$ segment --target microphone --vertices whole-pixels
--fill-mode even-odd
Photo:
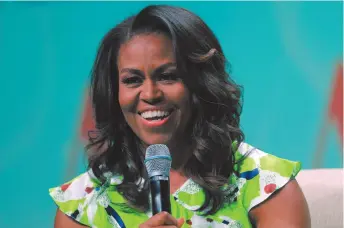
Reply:
[[[154,215],[160,212],[165,211],[171,214],[170,193],[170,189],[169,176],[171,165],[172,159],[169,150],[167,146],[162,144],[155,144],[150,146],[146,149],[146,153],[144,162],[147,170],[150,181],[150,190],[151,196],[152,214]]]

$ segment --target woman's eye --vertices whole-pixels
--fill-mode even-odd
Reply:
[[[178,75],[177,77],[176,73],[164,73],[160,75],[159,78],[161,81],[177,81],[178,79]]]
[[[138,84],[142,82],[142,78],[141,78],[137,76],[130,76],[126,77],[122,79],[122,83],[126,84],[127,85],[134,85]]]

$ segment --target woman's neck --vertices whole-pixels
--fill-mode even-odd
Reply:
[[[184,140],[184,143],[178,143],[183,142],[182,140],[178,140],[178,142],[171,143],[170,143],[166,146],[169,148],[170,154],[172,158],[172,166],[171,164],[172,169],[179,172],[183,172],[183,169],[185,165],[189,159],[192,155],[192,148],[191,143],[185,142]],[[139,148],[140,146],[142,151],[146,151],[146,148],[149,146],[141,141]]]
[[[182,144],[180,143],[173,143],[173,145],[177,145],[179,146],[175,146],[167,145],[170,151],[170,152],[172,159],[172,163],[170,173],[170,193],[172,194],[174,193],[186,182],[188,178],[185,176],[184,171],[184,167],[189,159],[192,155],[192,149],[191,142],[188,146],[187,143]],[[145,151],[148,146],[142,143],[141,148]]]
[[[170,172],[170,193],[172,194],[176,192],[187,180],[188,178],[185,176],[180,172],[173,169]]]
[[[183,172],[183,169],[185,165],[189,159],[192,155],[192,147],[189,145],[183,145],[179,144],[178,146],[169,146],[170,152],[172,159],[172,169],[179,172]]]

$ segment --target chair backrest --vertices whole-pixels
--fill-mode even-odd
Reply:
[[[303,191],[305,196],[307,200],[310,211],[312,223],[312,228],[343,228],[343,169],[314,169],[312,170],[303,170],[298,174],[296,178]]]

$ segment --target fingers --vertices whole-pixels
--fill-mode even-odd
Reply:
[[[181,218],[177,220],[177,227],[180,228],[181,228],[184,223],[184,219],[182,218]]]
[[[177,225],[181,222],[178,223],[178,220],[173,217],[173,216],[166,212],[160,212],[152,217],[144,223],[140,225],[140,228],[157,227],[170,227],[168,226],[175,227],[180,227]]]

